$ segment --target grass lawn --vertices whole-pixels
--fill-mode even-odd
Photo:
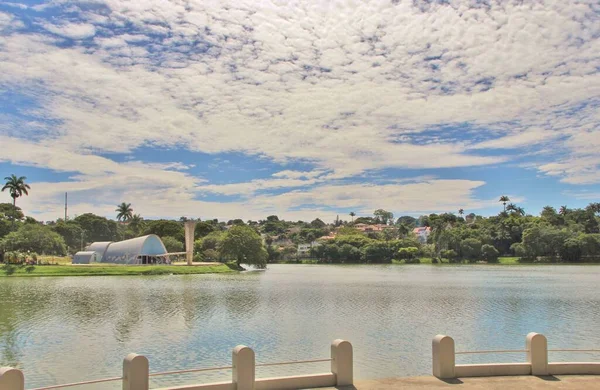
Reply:
[[[9,276],[5,265],[0,268],[0,276],[19,277],[52,276],[92,276],[115,275],[149,275],[190,274],[229,273],[237,272],[234,268],[225,264],[198,266],[153,265],[103,265],[59,265],[25,266],[14,266],[14,272]]]
[[[499,260],[499,264],[512,265],[518,264],[522,264],[519,257],[499,257],[498,260]]]
[[[62,256],[47,256],[41,255],[37,257],[40,264],[65,265],[70,265],[72,262],[72,258],[68,256],[60,257]]]

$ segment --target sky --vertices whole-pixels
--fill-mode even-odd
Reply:
[[[0,176],[25,176],[32,188],[29,196],[18,199],[17,205],[36,219],[51,220],[64,216],[64,192],[69,192],[69,216],[90,212],[114,218],[116,205],[126,201],[144,218],[263,219],[272,213],[289,220],[348,219],[350,211],[365,216],[382,207],[398,216],[459,211],[491,216],[501,210],[498,198],[503,194],[535,216],[544,205],[579,207],[600,199],[600,3],[596,0],[583,1],[387,0],[383,1],[143,0],[72,0],[0,2]],[[0,203],[12,200],[4,191]]]

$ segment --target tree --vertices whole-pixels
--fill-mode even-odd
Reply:
[[[195,238],[201,238],[206,236],[217,229],[217,227],[213,224],[206,222],[202,221],[204,222],[199,222],[196,224],[195,233]]]
[[[545,206],[542,211],[541,214],[541,218],[547,222],[553,225],[558,225],[560,220],[556,211],[553,207],[549,206]]]
[[[78,216],[72,221],[76,222],[86,233],[86,238],[89,242],[104,241],[115,241],[117,238],[117,223],[104,217],[99,216],[91,213],[87,213]]]
[[[25,183],[26,177],[24,176],[18,177],[13,174],[11,176],[5,177],[6,182],[5,183],[1,190],[3,192],[8,189],[10,195],[13,199],[13,207],[16,207],[16,198],[23,196],[23,194],[28,195],[28,190],[31,189],[29,185]],[[13,217],[12,223],[13,228],[15,220]]]
[[[165,237],[161,237],[161,239],[167,250],[167,252],[171,253],[182,252],[184,251],[184,244],[176,238],[171,236],[167,236]]]
[[[393,213],[382,209],[378,209],[373,212],[376,219],[376,220],[385,225],[389,224],[388,223],[388,222],[392,222],[394,218]]]
[[[218,250],[218,249],[220,245],[223,240],[225,233],[219,231],[215,231],[213,232],[212,232],[206,236],[201,240],[201,251],[205,251],[209,249]]]
[[[402,216],[397,219],[396,224],[397,225],[404,225],[410,229],[416,227],[417,219],[411,216]]]
[[[343,244],[339,249],[340,259],[344,262],[356,263],[360,261],[362,253],[359,249],[349,244]]]
[[[480,256],[482,248],[482,244],[480,240],[473,238],[468,238],[461,241],[460,246],[461,253],[463,257],[472,260],[476,260]]]
[[[565,205],[563,206],[561,206],[559,210],[559,214],[564,217],[565,216],[567,215],[568,211],[569,211],[567,206]]]
[[[352,220],[353,223],[354,221],[354,216],[356,216],[356,213],[354,212],[350,212],[349,215],[351,216]]]
[[[447,260],[451,263],[455,261],[455,260],[458,256],[457,252],[451,249],[447,249],[449,250],[444,250],[440,251],[440,255],[442,258],[449,259]]]
[[[541,256],[553,257],[556,258],[561,250],[566,239],[569,238],[569,233],[566,231],[558,229],[552,226],[544,225],[537,225],[529,228],[523,231],[523,236],[522,243],[527,254],[527,257],[535,258]]]
[[[223,240],[220,244],[220,254],[226,258],[234,259],[240,267],[242,263],[256,266],[259,268],[265,268],[266,266],[268,255],[262,243],[262,239],[255,230],[248,226],[234,226],[225,233]]]
[[[133,210],[131,207],[131,203],[126,203],[124,202],[119,205],[118,205],[116,210],[114,210],[118,213],[117,216],[117,220],[120,221],[128,221],[132,219],[133,215]]]
[[[21,220],[25,217],[23,213],[21,208],[9,203],[0,203],[0,216],[4,216],[12,220]]]
[[[461,217],[464,213],[464,209],[460,208],[458,211],[458,213]]]
[[[387,243],[383,242],[374,242],[367,245],[363,248],[364,255],[364,259],[366,263],[390,263],[394,256],[394,248]]]
[[[405,260],[405,263],[418,263],[417,255],[419,251],[419,249],[415,247],[410,247],[406,248],[400,248],[397,253],[399,259],[401,259]]]
[[[160,237],[164,237],[169,236],[173,237],[182,242],[184,241],[184,228],[183,224],[177,221],[167,220],[153,220],[151,221],[147,221],[146,225],[145,234],[154,234]]]
[[[325,227],[326,225],[321,219],[317,218],[310,223],[311,227],[318,229],[321,229]]]
[[[83,240],[88,238],[85,236],[83,228],[76,222],[72,220],[65,221],[61,219],[54,225],[49,228],[59,234],[64,240],[67,246],[68,251],[72,253],[82,250],[86,242]]]
[[[498,262],[499,252],[494,246],[488,244],[484,244],[481,248],[481,257],[489,263],[494,263]]]
[[[138,233],[143,230],[144,224],[144,219],[138,214],[134,214],[130,220],[129,221],[129,226],[134,232]]]
[[[581,260],[582,255],[581,242],[575,238],[567,238],[560,249],[560,254],[561,260],[568,262],[577,262]]]
[[[5,251],[15,251],[28,252],[28,251],[45,254],[62,256],[67,253],[64,239],[57,233],[53,231],[48,227],[38,224],[24,224],[16,231],[10,233],[3,238],[0,242],[0,247]]]
[[[365,224],[372,225],[377,223],[377,221],[372,217],[359,217],[354,220],[355,224]]]
[[[509,201],[510,203],[510,198],[508,196],[504,195],[499,198],[499,202],[503,203],[504,208],[504,212],[506,212],[506,205]]]

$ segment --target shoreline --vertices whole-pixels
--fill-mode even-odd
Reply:
[[[50,265],[28,266],[12,266],[12,273],[8,273],[4,264],[0,269],[0,277],[22,277],[67,276],[142,276],[165,275],[186,275],[209,274],[237,273],[240,271],[235,264],[209,264],[205,265],[184,266],[182,265],[94,265],[90,266],[72,265]]]
[[[532,265],[536,266],[555,265],[600,265],[600,261],[592,262],[521,262],[518,258],[512,257],[505,258],[499,258],[499,261],[494,263],[489,263],[484,261],[470,262],[449,262],[433,263],[430,258],[420,259],[420,262],[411,263],[407,263],[403,261],[394,260],[389,263],[333,263],[319,262],[313,259],[305,259],[298,261],[293,260],[273,263],[269,263],[268,265],[274,264],[291,265],[396,265],[400,266],[409,265],[423,265],[446,266],[458,266],[467,265],[490,266],[497,265],[506,266],[510,266],[514,265],[519,266]]]

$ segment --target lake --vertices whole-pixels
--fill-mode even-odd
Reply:
[[[524,349],[525,335],[533,330],[548,336],[549,348],[599,348],[597,329],[600,322],[600,266],[391,265],[330,266],[326,265],[270,265],[267,271],[225,275],[187,275],[177,276],[0,278],[0,366],[9,365],[25,370],[26,388],[121,375],[122,359],[132,351],[149,357],[151,371],[230,365],[231,349],[240,343],[255,349],[257,363],[323,358],[328,358],[330,341],[337,338],[349,340],[354,346],[356,378],[362,379],[431,374],[431,339],[440,332],[454,337],[457,350]],[[257,368],[257,377],[304,373],[327,372],[329,362],[303,365]],[[151,381],[152,386],[229,379],[230,371],[216,373],[158,377]],[[524,354],[458,356],[457,363],[525,360]],[[550,360],[590,360],[598,357],[554,353]],[[86,387],[101,389],[120,388],[120,382]]]

